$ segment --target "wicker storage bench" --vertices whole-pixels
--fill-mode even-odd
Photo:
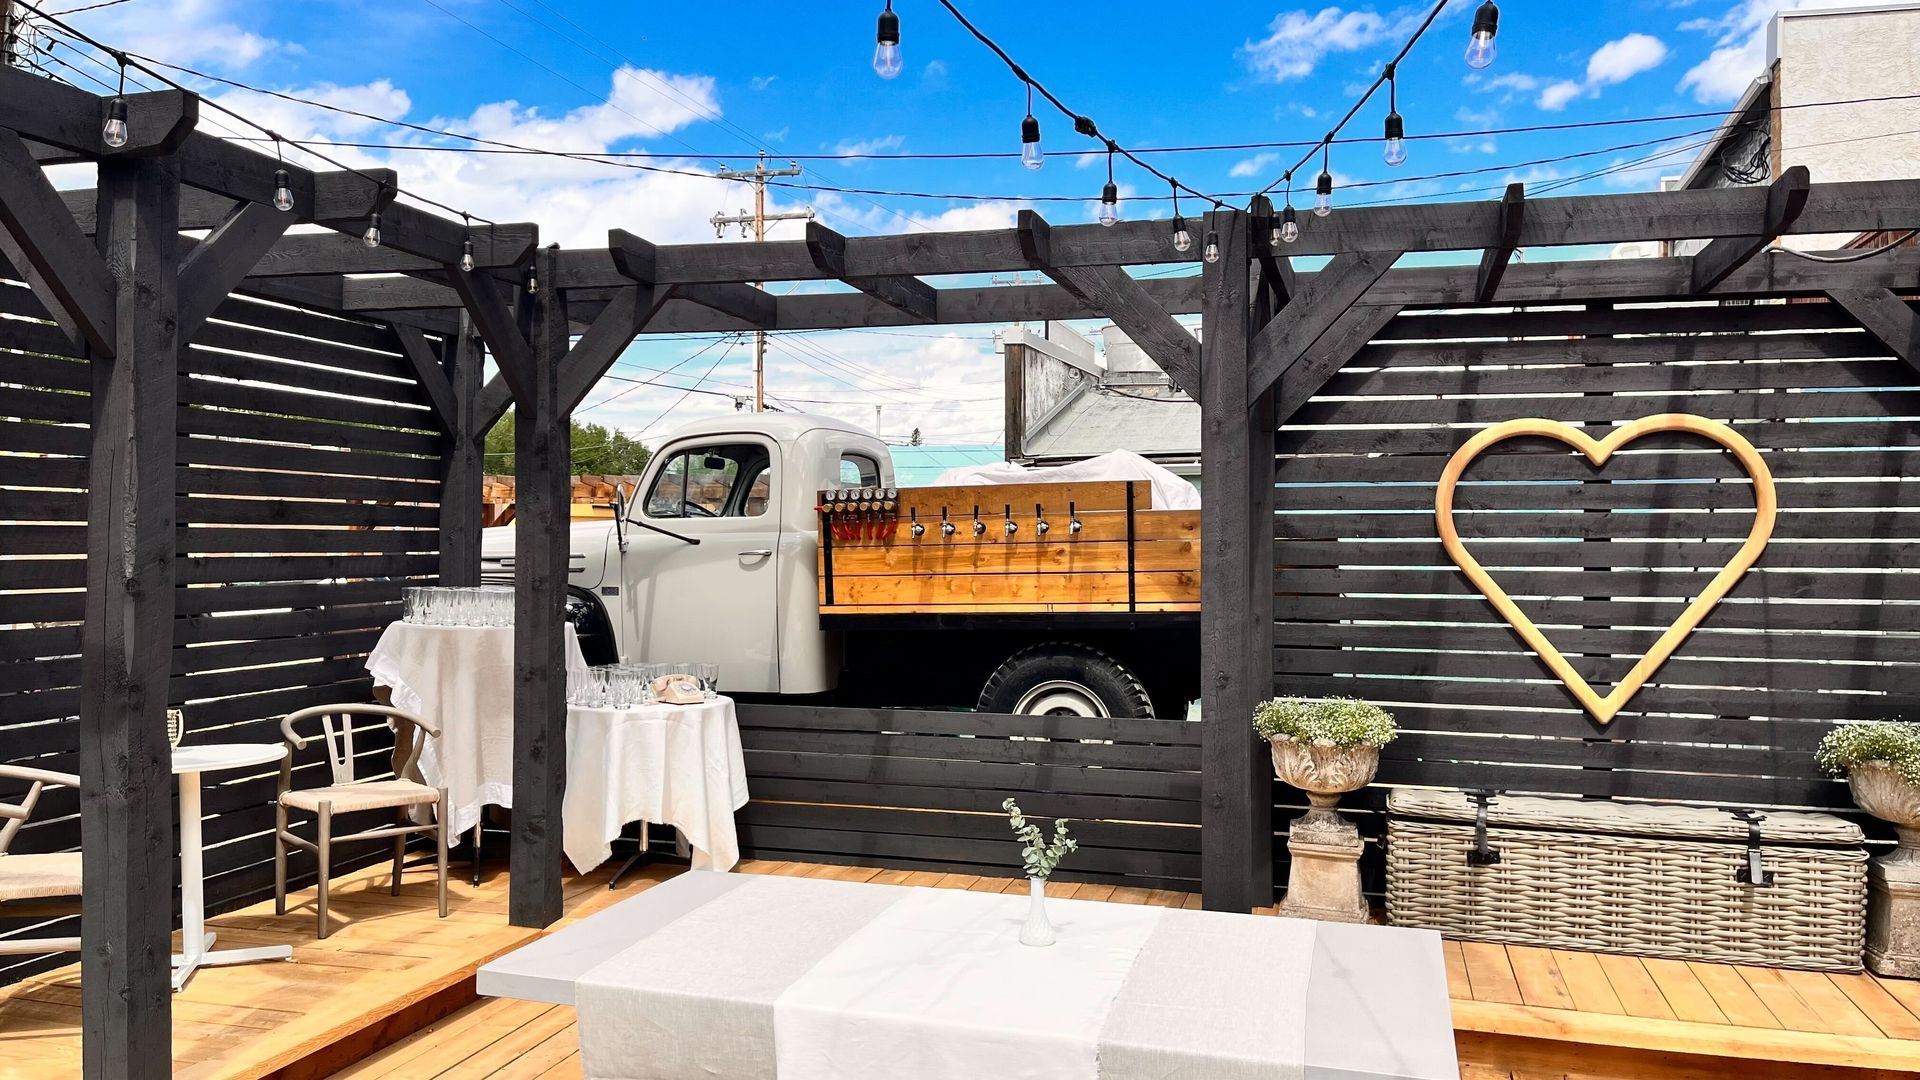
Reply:
[[[1865,920],[1867,856],[1860,827],[1830,814],[1773,812],[1753,819],[1716,809],[1540,797],[1496,796],[1483,805],[1463,792],[1400,790],[1388,799],[1388,916],[1393,924],[1435,929],[1459,938],[1685,959],[1840,972],[1861,971]]]

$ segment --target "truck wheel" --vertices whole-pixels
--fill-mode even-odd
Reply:
[[[1025,647],[1004,661],[983,686],[976,706],[983,712],[1028,715],[1068,715],[1131,718],[1153,718],[1151,698],[1139,679],[1110,655],[1083,645],[1056,642]]]

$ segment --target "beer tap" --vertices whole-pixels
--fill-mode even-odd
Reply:
[[[897,501],[898,493],[897,489],[889,488],[883,491],[882,508],[881,535],[883,539],[891,540],[897,532],[898,523],[897,512]]]
[[[1018,525],[1012,517],[1010,504],[1005,504],[1005,511],[1004,534],[1010,538],[1016,534],[1018,530]]]
[[[948,508],[943,505],[942,509],[940,530],[943,539],[950,538],[957,533],[957,527],[948,518]]]
[[[1036,504],[1036,520],[1037,518],[1036,531],[1039,536],[1046,536],[1050,531],[1051,526],[1044,516],[1044,507],[1040,504]]]
[[[917,521],[917,508],[910,508],[910,536],[916,540],[921,539],[925,535],[926,527]]]
[[[1078,535],[1083,529],[1083,523],[1077,516],[1077,504],[1074,502],[1070,502],[1069,507],[1070,525],[1069,529],[1070,535]]]
[[[973,518],[972,525],[973,537],[978,538],[984,535],[987,527],[979,515],[979,505],[975,504],[973,508]]]

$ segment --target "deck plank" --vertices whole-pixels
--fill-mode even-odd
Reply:
[[[1824,1033],[1833,1033],[1819,1015],[1804,1002],[1778,970],[1743,966],[1736,967],[1742,977],[1786,1029],[1794,1031]]]
[[[1729,1023],[1745,1027],[1778,1029],[1783,1026],[1752,989],[1736,968],[1729,965],[1689,961],[1687,966],[1708,992]]]
[[[1506,950],[1524,1004],[1550,1008],[1573,1009],[1575,1004],[1551,952],[1543,948],[1507,945]]]
[[[1825,1021],[1827,1030],[1835,1034],[1872,1037],[1886,1035],[1831,980],[1825,973],[1801,971],[1779,971],[1779,975],[1809,1008]]]
[[[1552,954],[1578,1010],[1582,1012],[1604,1014],[1625,1015],[1626,1009],[1601,966],[1597,954],[1557,949],[1552,949]]]
[[[1642,963],[1676,1018],[1680,1020],[1703,1023],[1724,1024],[1729,1020],[1684,960],[1648,958]]]
[[[1920,1021],[1895,998],[1881,981],[1867,974],[1845,974],[1830,973],[1826,976],[1887,1038],[1920,1040]]]
[[[1483,942],[1463,942],[1462,948],[1474,1001],[1518,1004],[1525,1003],[1505,946]]]
[[[1663,995],[1641,958],[1637,957],[1602,953],[1595,956],[1618,997],[1627,1015],[1642,1018],[1672,1020],[1677,1018],[1672,1008]]]

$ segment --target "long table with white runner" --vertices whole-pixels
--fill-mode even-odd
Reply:
[[[1430,931],[1057,899],[1047,901],[1059,938],[1051,948],[1022,947],[1017,939],[1028,901],[1024,895],[883,886],[807,878],[689,872],[487,964],[479,971],[479,993],[577,1006],[584,1071],[593,1080],[677,1080],[684,1077],[798,1080],[976,1080],[1254,1080],[1454,1080],[1458,1072],[1440,936]]]

